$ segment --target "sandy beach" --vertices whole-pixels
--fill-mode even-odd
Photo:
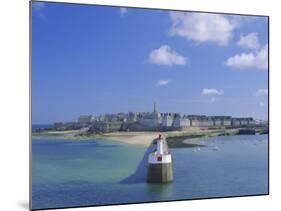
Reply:
[[[47,132],[32,134],[38,138],[43,137],[47,137],[49,136],[55,138],[64,139],[81,140],[81,141],[85,140],[98,139],[114,141],[123,142],[121,143],[148,146],[152,143],[153,140],[157,138],[160,132],[164,136],[171,141],[181,141],[185,139],[192,139],[193,144],[199,137],[210,136],[216,136],[220,134],[227,133],[233,134],[238,131],[229,129],[228,130],[217,128],[219,129],[215,129],[209,130],[211,129],[193,127],[186,130],[180,131],[156,132],[148,132],[150,131],[142,132],[116,132],[100,134],[86,135],[80,135],[81,130],[61,131],[45,131]]]
[[[128,144],[141,145],[145,146],[149,146],[155,138],[157,138],[159,133],[157,132],[113,132],[115,133],[110,133],[102,135],[101,138],[106,139],[113,141],[117,141]]]

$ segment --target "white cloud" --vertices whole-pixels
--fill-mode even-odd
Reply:
[[[266,105],[262,102],[259,103],[260,107],[264,107]]]
[[[161,80],[157,81],[156,85],[157,87],[164,86],[165,86],[172,82],[172,80]]]
[[[153,64],[164,65],[170,66],[177,65],[185,65],[188,61],[188,59],[175,51],[169,46],[167,45],[162,45],[160,48],[152,50],[149,55],[148,62],[149,62]]]
[[[240,35],[240,39],[237,43],[237,45],[243,48],[252,49],[258,49],[260,46],[258,37],[258,33],[257,32],[253,32],[251,33],[250,33],[244,36],[245,35]]]
[[[204,88],[201,93],[202,95],[207,96],[216,96],[223,95],[223,90],[219,90],[212,88]]]
[[[128,9],[126,8],[120,8],[119,12],[120,10],[120,15],[123,16],[128,12]]]
[[[268,94],[268,89],[258,89],[255,93],[254,95],[257,97],[263,96],[267,96]]]
[[[231,57],[226,60],[225,65],[226,65],[233,68],[240,69],[254,68],[267,70],[268,68],[268,45],[265,45],[264,47],[259,50],[255,52],[245,53],[237,54]]]
[[[233,36],[233,30],[239,26],[238,22],[234,18],[233,20],[224,15],[217,14],[199,13],[193,13],[171,12],[170,17],[172,21],[172,26],[170,32],[172,36],[177,36],[185,38],[189,40],[195,41],[196,43],[211,42],[224,46],[228,45],[229,42]]]

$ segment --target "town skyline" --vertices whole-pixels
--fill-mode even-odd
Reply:
[[[154,102],[153,107],[154,108],[149,111],[137,111],[119,112],[111,113],[91,114],[82,114],[77,117],[75,121],[79,122],[82,119],[87,119],[87,121],[91,121],[100,119],[106,117],[111,116],[111,118],[115,116],[124,115],[133,115],[131,114],[140,115],[144,115],[156,113],[160,114],[160,117],[175,116],[177,116],[181,118],[192,118],[196,117],[201,118],[215,118],[217,117],[228,118],[245,119],[250,118],[254,120],[264,120],[262,119],[256,119],[250,116],[242,116],[222,115],[218,115],[220,114],[214,115],[199,114],[189,113],[190,114],[184,113],[175,112],[171,111],[167,112],[162,112],[158,110],[157,103]]]
[[[33,26],[32,39],[32,124],[47,124],[60,121],[70,121],[82,114],[91,114],[96,115],[109,113],[128,112],[151,112],[151,103],[156,102],[161,113],[172,112],[187,114],[218,115],[244,117],[248,116],[258,119],[268,120],[268,17],[253,17],[237,15],[215,14],[192,12],[153,11],[146,9],[120,8],[114,7],[73,5],[69,4],[33,2],[32,7],[32,22]],[[75,7],[75,16],[71,11]]]
[[[86,134],[92,133],[96,134],[120,131],[126,132],[135,131],[182,131],[200,127],[207,128],[222,128],[220,127],[228,128],[251,127],[264,127],[267,125],[267,121],[262,121],[254,119],[250,117],[215,116],[197,115],[189,115],[171,112],[166,113],[162,113],[158,111],[156,103],[154,103],[152,112],[135,112],[121,113],[94,115],[82,115],[77,118],[77,120],[68,122],[55,122],[51,128],[55,131],[79,130],[87,131]],[[43,130],[40,128],[39,132]]]

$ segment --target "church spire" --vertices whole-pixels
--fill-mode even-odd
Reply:
[[[154,102],[153,112],[156,113],[158,112],[157,109],[156,103]]]

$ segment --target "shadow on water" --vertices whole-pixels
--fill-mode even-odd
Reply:
[[[144,154],[144,155],[141,161],[137,167],[134,173],[126,178],[120,181],[120,183],[127,184],[131,184],[142,183],[146,182],[148,166],[148,160],[149,154],[156,150],[156,143],[155,145],[156,139],[154,139],[149,146]]]

